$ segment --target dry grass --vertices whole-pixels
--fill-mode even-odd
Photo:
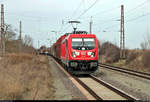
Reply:
[[[143,50],[145,51],[141,50],[128,50],[127,52],[127,56],[126,60],[120,60],[116,62],[111,63],[112,65],[122,67],[133,70],[143,72],[150,73],[150,62],[149,64],[150,58],[150,50]],[[100,56],[102,57],[100,61],[103,63],[110,64],[107,60],[108,58],[109,60],[109,57],[105,55],[104,56]]]
[[[11,53],[19,53],[20,51],[19,47],[19,43],[18,40],[13,40],[11,41],[6,41],[6,52]],[[35,49],[31,46],[26,46],[23,44],[21,44],[21,52],[26,53],[35,53]]]
[[[48,60],[46,56],[37,56],[29,54],[6,54],[8,55],[4,58],[0,60],[0,98],[1,100],[5,100],[9,99],[11,100],[28,99],[32,100],[33,99],[54,99],[54,90],[52,85],[53,81],[51,76],[49,72],[49,67]]]
[[[150,50],[146,50],[148,51],[144,51],[142,59],[143,66],[146,67],[150,68],[150,62],[149,64],[150,58]]]
[[[150,73],[150,62],[149,64],[150,56],[150,51],[149,50],[145,51],[147,50],[144,51],[140,50],[129,50],[128,52],[127,59],[125,60],[121,60],[115,63],[113,63],[114,66],[118,66],[133,70],[143,72]]]

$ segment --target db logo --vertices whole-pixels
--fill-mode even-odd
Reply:
[[[85,56],[86,54],[86,52],[81,52],[81,55]]]

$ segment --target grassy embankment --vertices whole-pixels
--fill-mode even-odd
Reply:
[[[150,56],[150,51],[149,50],[145,51],[139,50],[130,50],[128,55],[126,59],[127,60],[119,60],[118,62],[114,63],[113,64],[113,65],[118,66],[119,66],[131,69],[136,71],[147,72],[145,73],[150,73],[150,62],[149,64]]]
[[[108,57],[105,57],[104,55],[102,62],[104,63],[116,66],[122,67],[133,70],[138,71],[149,73],[150,73],[150,62],[149,64],[150,58],[150,51],[148,50],[144,51],[140,50],[128,50],[127,58],[124,60],[119,60],[115,62],[111,61],[113,62],[110,63],[106,61]]]
[[[35,100],[42,99],[54,99],[54,89],[52,85],[53,80],[52,79],[50,72],[49,74],[49,69],[48,58],[45,56],[39,56],[28,54],[7,54],[6,57],[0,59],[0,99],[3,100],[9,100],[28,99],[32,100],[37,99]]]

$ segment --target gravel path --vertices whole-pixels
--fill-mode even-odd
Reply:
[[[134,96],[139,99],[146,100],[150,100],[150,80],[148,80],[140,78],[134,76],[119,72],[108,69],[100,68],[99,69],[96,73],[93,74],[96,76],[113,85]]]
[[[51,72],[53,79],[54,77],[54,82],[53,86],[55,87],[55,91],[57,91],[53,94],[55,94],[55,100],[87,100],[87,99],[80,91],[71,81],[71,80],[67,78],[67,77],[58,67],[53,61],[51,57],[49,57],[50,68],[50,72]]]

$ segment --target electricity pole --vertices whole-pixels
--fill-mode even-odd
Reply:
[[[38,49],[40,49],[40,41],[38,39]]]
[[[120,58],[122,59],[126,58],[125,51],[125,39],[124,26],[124,7],[125,6],[121,5],[121,24],[120,37]]]
[[[20,20],[19,25],[19,40],[18,38],[19,42],[19,52],[21,52],[22,48],[22,22]]]
[[[57,33],[59,32],[55,31],[50,31],[55,33],[55,38],[57,42]]]
[[[40,53],[40,41],[38,39],[38,56]]]
[[[92,17],[91,15],[90,27],[89,33],[92,34],[92,28],[93,20],[92,22]]]
[[[1,46],[2,54],[0,55],[5,56],[5,38],[4,25],[4,6],[5,5],[1,4]]]

